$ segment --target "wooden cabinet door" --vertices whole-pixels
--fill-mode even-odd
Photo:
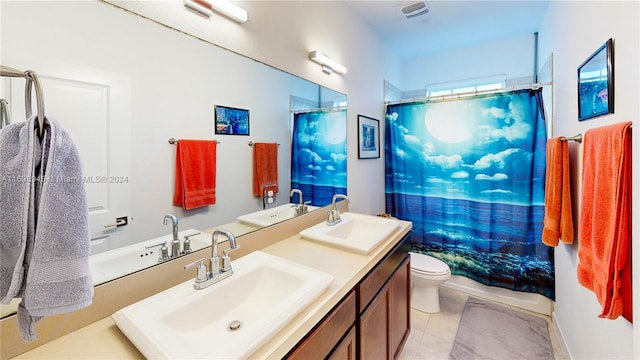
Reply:
[[[367,308],[361,315],[359,322],[360,323],[359,346],[360,351],[359,358],[368,360],[379,359],[389,359],[390,353],[388,343],[389,295],[389,290],[386,285],[371,302]]]
[[[285,357],[285,359],[292,360],[322,359],[327,358],[336,345],[347,331],[355,324],[356,316],[356,297],[353,290],[346,298],[342,300],[330,314],[307,338],[300,342],[292,352]]]
[[[392,277],[389,284],[389,335],[390,347],[392,358],[397,358],[410,332],[410,257],[407,257]]]
[[[356,360],[356,335],[355,326],[352,326],[349,332],[333,352],[328,358],[328,360]]]

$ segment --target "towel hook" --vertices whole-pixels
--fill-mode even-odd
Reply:
[[[42,137],[44,130],[45,108],[41,84],[39,78],[35,72],[30,70],[25,71],[25,76],[28,80],[25,89],[25,98],[26,114],[27,118],[30,118],[32,114],[31,103],[31,90],[33,84],[35,88],[37,116],[39,125],[39,136]]]
[[[23,72],[13,68],[4,65],[0,65],[0,76],[15,77],[20,77],[25,78],[26,82],[25,89],[25,109],[26,117],[30,118],[32,114],[31,104],[32,104],[31,98],[32,86],[35,87],[37,115],[39,130],[38,134],[41,139],[44,132],[45,109],[42,89],[38,75],[35,71],[29,70]]]
[[[8,105],[8,101],[5,99],[0,99],[0,129],[10,124],[11,122],[9,110]]]

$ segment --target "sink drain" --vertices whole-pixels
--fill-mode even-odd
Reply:
[[[230,323],[229,323],[227,327],[228,331],[234,331],[238,330],[241,326],[242,323],[238,320],[235,320]]]

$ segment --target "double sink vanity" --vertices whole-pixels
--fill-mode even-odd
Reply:
[[[194,286],[202,275],[199,270],[184,268],[195,263],[202,265],[213,255],[210,247],[96,287],[94,304],[82,313],[43,319],[43,329],[37,328],[44,336],[59,329],[62,322],[87,323],[78,329],[17,356],[17,358],[253,358],[257,359],[278,358],[306,359],[311,358],[396,358],[409,332],[410,271],[408,234],[411,228],[410,222],[348,212],[340,214],[333,225],[327,225],[327,211],[320,210],[256,231],[239,238],[217,244],[216,250],[232,257],[225,264],[230,276],[204,287]],[[219,233],[221,229],[211,228],[204,233]],[[230,254],[229,242],[236,247]]]

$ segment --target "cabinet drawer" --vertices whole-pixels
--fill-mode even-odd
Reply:
[[[357,287],[358,293],[358,310],[361,314],[367,306],[376,295],[383,287],[393,273],[408,255],[408,252],[410,248],[409,238],[407,235],[389,254],[378,263]]]
[[[355,322],[356,316],[356,307],[355,294],[353,290],[330,314],[311,334],[301,341],[292,353],[285,358],[292,359],[319,359],[327,357],[343,336]]]

